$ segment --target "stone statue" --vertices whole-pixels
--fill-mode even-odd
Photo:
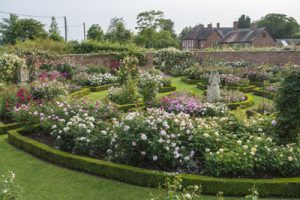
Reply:
[[[20,71],[19,81],[21,82],[25,82],[29,81],[29,73],[27,69],[25,69],[21,68]]]
[[[207,87],[207,101],[210,103],[218,102],[221,98],[220,91],[220,85],[219,87],[220,81],[220,76],[218,72],[211,72],[210,76],[209,77],[209,85]]]

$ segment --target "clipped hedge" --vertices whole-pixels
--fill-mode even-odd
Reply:
[[[226,104],[229,109],[233,110],[239,108],[245,108],[250,107],[254,105],[253,96],[249,94],[245,94],[247,97],[248,98],[244,101],[240,102],[230,103]]]
[[[117,109],[123,111],[128,111],[128,110],[140,107],[144,105],[144,103],[137,103],[133,104],[126,104],[122,105],[116,104],[117,105]]]
[[[176,87],[175,86],[171,86],[169,87],[164,87],[159,89],[159,93],[164,93],[169,92],[176,91]]]
[[[275,94],[271,92],[262,90],[263,89],[254,89],[253,92],[254,95],[259,96],[273,100],[272,99],[274,98]]]
[[[193,85],[202,82],[199,80],[190,79],[186,77],[183,77],[182,76],[181,81],[187,84],[189,84]]]
[[[74,98],[80,98],[87,95],[91,92],[91,89],[89,88],[84,88],[80,90],[69,95],[69,97]]]
[[[109,84],[107,85],[100,86],[94,87],[90,87],[90,91],[93,92],[98,92],[107,90],[111,87],[116,86],[116,84]]]
[[[8,131],[8,139],[10,143],[19,148],[38,157],[61,166],[85,172],[128,183],[144,186],[157,187],[163,183],[167,177],[174,176],[176,175],[160,171],[149,170],[131,166],[85,157],[64,152],[53,148],[34,140],[21,135],[19,133],[22,129]],[[215,194],[220,191],[227,195],[244,195],[249,193],[249,189],[255,185],[258,191],[261,196],[280,196],[284,197],[291,196],[296,197],[300,196],[300,178],[287,178],[265,179],[254,179],[232,178],[219,178],[196,175],[188,174],[178,174],[179,177],[182,178],[184,186],[191,185],[201,185],[204,194]]]
[[[241,87],[225,86],[220,86],[221,89],[225,89],[225,88],[229,90],[239,90],[246,93],[250,93],[254,91],[256,87],[256,86],[251,85],[246,87]],[[202,90],[206,90],[207,89],[207,85],[203,83],[200,80],[198,83],[194,83],[197,84],[197,88],[198,88]],[[190,84],[192,84],[191,82]]]
[[[0,127],[0,135],[4,135],[5,134],[10,130],[12,130],[20,127],[23,126],[17,123],[13,123],[11,124],[1,124]]]

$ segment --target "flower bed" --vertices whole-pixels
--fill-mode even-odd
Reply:
[[[246,96],[246,100],[241,102],[229,103],[225,105],[227,105],[229,109],[233,110],[239,108],[245,108],[250,107],[254,105],[253,96],[249,94],[245,94]]]
[[[275,94],[271,92],[265,91],[261,89],[254,89],[253,92],[254,95],[259,96],[273,100],[272,99],[274,98]]]
[[[10,143],[19,148],[38,157],[58,165],[72,169],[78,170],[128,183],[145,186],[157,187],[163,183],[167,177],[176,175],[159,171],[148,170],[130,166],[89,158],[68,153],[54,149],[46,145],[21,135],[19,133],[23,129],[16,129],[18,130],[9,131],[8,135],[8,139]],[[300,187],[300,178],[288,178],[266,179],[252,179],[230,178],[218,178],[188,174],[178,174],[177,176],[183,180],[183,185],[201,185],[204,194],[214,194],[214,195],[220,191],[227,195],[243,195],[248,194],[250,188],[255,185],[261,196],[267,196],[296,197],[300,196],[300,190],[297,189]]]

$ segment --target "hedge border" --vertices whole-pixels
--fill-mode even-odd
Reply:
[[[104,85],[95,87],[90,87],[90,91],[93,92],[98,92],[107,90],[111,87],[118,85],[116,84],[106,84],[108,85]]]
[[[1,124],[0,127],[0,135],[8,134],[6,133],[10,130],[12,130],[20,127],[23,126],[17,123],[14,123],[10,124]]]
[[[176,91],[176,87],[174,86],[167,86],[169,87],[164,87],[159,89],[159,93],[164,93],[169,92]]]
[[[13,145],[37,157],[67,168],[78,170],[116,180],[137,185],[155,187],[159,186],[168,177],[176,176],[175,174],[159,171],[149,170],[131,166],[104,161],[72,154],[61,151],[50,147],[37,141],[21,135],[19,132],[24,129],[20,128],[19,129],[8,131],[8,141]],[[261,196],[269,196],[296,197],[300,196],[300,178],[287,178],[265,179],[232,178],[218,178],[198,175],[186,174],[177,174],[178,177],[182,178],[184,186],[197,184],[202,186],[204,194],[215,194],[220,191],[227,195],[244,195],[249,193],[249,189],[255,185],[258,191]]]
[[[80,90],[73,93],[69,95],[69,97],[74,98],[78,98],[78,99],[87,95],[91,92],[91,89],[89,88],[84,88]]]
[[[239,108],[245,108],[250,107],[254,105],[253,96],[250,94],[244,94],[247,96],[247,100],[240,102],[230,103],[226,104],[229,109],[233,110]]]
[[[231,90],[239,90],[246,93],[250,93],[253,92],[256,87],[257,86],[251,85],[245,87],[241,87],[225,86],[221,86],[221,89],[226,89],[224,88]],[[200,81],[194,84],[197,84],[197,88],[202,89],[200,90],[205,90],[207,89],[207,85],[205,85]],[[191,80],[194,81],[196,82],[196,80]],[[188,82],[187,84],[189,84]],[[190,84],[192,84],[191,82]]]
[[[186,77],[182,77],[181,80],[183,82],[187,84],[193,85],[197,84],[201,82],[200,80],[196,80],[190,79]]]
[[[266,91],[259,89],[254,89],[253,92],[254,95],[259,96],[273,100],[275,95],[274,93],[267,91]]]

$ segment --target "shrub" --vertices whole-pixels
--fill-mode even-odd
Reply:
[[[138,96],[136,83],[130,78],[129,78],[126,83],[126,84],[120,87],[111,87],[108,92],[108,98],[115,103],[123,105],[124,104],[130,104],[135,103],[139,96]]]
[[[110,74],[111,73],[97,74],[88,74],[84,72],[83,72],[76,74],[73,78],[79,85],[86,86],[95,86],[93,87],[100,86],[115,83],[117,83],[118,79],[117,77]]]
[[[202,103],[202,100],[190,94],[186,93],[181,93],[177,92],[170,95],[161,98],[160,102],[160,106],[164,108],[166,111],[171,112],[179,113],[181,112],[189,114],[192,116],[198,117],[207,116],[222,116],[226,114],[227,109],[225,105],[221,103],[214,104],[206,103]]]
[[[281,87],[278,91],[277,95],[275,99],[275,106],[278,112],[277,123],[279,137],[286,142],[293,142],[298,141],[299,134],[300,128],[300,100],[299,102],[300,96],[300,69],[289,74],[284,80]]]
[[[52,100],[59,97],[62,97],[68,94],[68,85],[65,84],[57,80],[48,81],[44,81],[38,80],[34,82],[33,81],[31,88],[31,93],[34,100]]]
[[[17,82],[19,79],[20,71],[21,69],[25,69],[27,68],[26,63],[27,62],[23,59],[14,54],[2,54],[4,55],[0,55],[0,72],[1,70],[0,77],[0,82],[12,82],[17,83]]]
[[[156,75],[145,72],[140,75],[138,82],[138,90],[139,92],[142,96],[145,103],[150,103],[156,96],[159,91],[159,89],[163,87],[163,77],[160,75]]]
[[[13,171],[9,171],[9,172],[0,176],[0,199],[3,200],[20,200],[20,189],[18,185],[16,185],[15,180],[15,174]]]
[[[166,48],[168,49],[163,49],[158,51],[157,54],[158,59],[159,57],[159,65],[160,69],[168,73],[169,72],[177,74],[183,74],[183,71],[188,68],[192,66],[194,62],[194,55],[192,52],[186,51],[181,51],[174,48]]]
[[[125,57],[122,61],[122,63],[119,70],[118,70],[117,74],[119,78],[121,84],[123,84],[127,82],[130,77],[133,81],[136,81],[138,77],[139,73],[137,63],[138,65],[138,59],[135,57]]]

